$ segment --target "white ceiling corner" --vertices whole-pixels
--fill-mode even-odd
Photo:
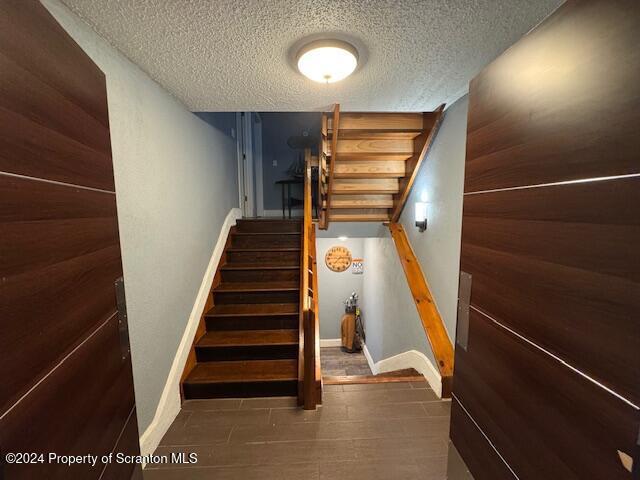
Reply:
[[[465,92],[469,81],[486,65],[552,12],[563,0],[346,0],[336,1],[296,0],[61,0],[124,54],[194,111],[318,111],[337,101],[345,111],[431,111],[442,102],[454,100]],[[292,58],[303,39],[329,35],[351,41],[360,51],[363,62],[352,76],[336,84],[324,85],[311,82],[296,71]]]

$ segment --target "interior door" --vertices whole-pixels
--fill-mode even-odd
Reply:
[[[0,413],[0,448],[4,460],[7,453],[36,453],[29,464],[0,462],[0,476],[9,479],[68,479],[129,478],[134,469],[133,465],[85,461],[70,468],[48,454],[101,456],[116,452],[133,455],[140,453],[123,292],[115,286],[122,274],[105,80],[105,76],[37,0],[5,0],[0,3]]]
[[[459,314],[453,388],[451,438],[477,480],[529,480],[638,479],[640,474],[638,447],[640,392],[640,216],[640,55],[640,4],[635,0],[570,0],[479,74],[470,84],[461,262],[462,276],[461,299],[471,297]]]

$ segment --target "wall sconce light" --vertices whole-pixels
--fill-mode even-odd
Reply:
[[[424,232],[427,227],[427,204],[425,201],[415,202],[415,224],[418,228],[420,232]]]

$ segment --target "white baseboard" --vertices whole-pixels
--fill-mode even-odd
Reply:
[[[378,374],[376,365],[366,345],[367,344],[363,344],[363,352],[368,363],[370,369],[374,375]]]
[[[277,210],[266,210],[266,208],[263,212],[262,216],[265,217],[278,217],[282,218],[282,211],[281,209]],[[302,217],[303,215],[303,210],[301,209],[292,209],[291,212],[292,217]],[[285,209],[285,213],[287,220],[288,218],[288,211],[289,210]]]
[[[376,375],[382,373],[402,369],[413,368],[423,375],[436,395],[442,399],[442,386],[441,377],[439,373],[428,357],[421,352],[414,350],[407,351],[402,353],[379,361],[374,363],[370,355],[368,350],[365,345],[364,352],[366,357],[372,371]]]
[[[153,453],[181,409],[180,387],[179,382],[201,317],[205,306],[206,300],[211,288],[214,276],[224,249],[230,229],[236,224],[236,220],[242,217],[242,211],[238,208],[233,208],[229,212],[224,222],[203,279],[179,346],[177,351],[152,422],[142,434],[140,438],[140,446],[142,455],[149,455]]]
[[[320,346],[321,348],[330,347],[338,347],[342,346],[342,342],[340,338],[335,338],[337,339],[320,339]]]

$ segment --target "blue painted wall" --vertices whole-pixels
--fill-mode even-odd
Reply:
[[[196,116],[197,116],[215,128],[229,137],[235,139],[236,135],[235,131],[236,127],[236,112],[194,112]],[[233,135],[231,134],[233,129]]]
[[[291,149],[287,144],[287,139],[291,136],[303,135],[304,130],[319,140],[321,121],[321,113],[317,112],[261,112],[262,126],[263,188],[264,210],[277,210],[281,208],[281,187],[273,182],[290,177],[286,172],[289,167],[300,155],[300,151]],[[294,185],[293,196],[297,198],[302,198],[302,188]],[[275,159],[277,166],[272,166]]]

